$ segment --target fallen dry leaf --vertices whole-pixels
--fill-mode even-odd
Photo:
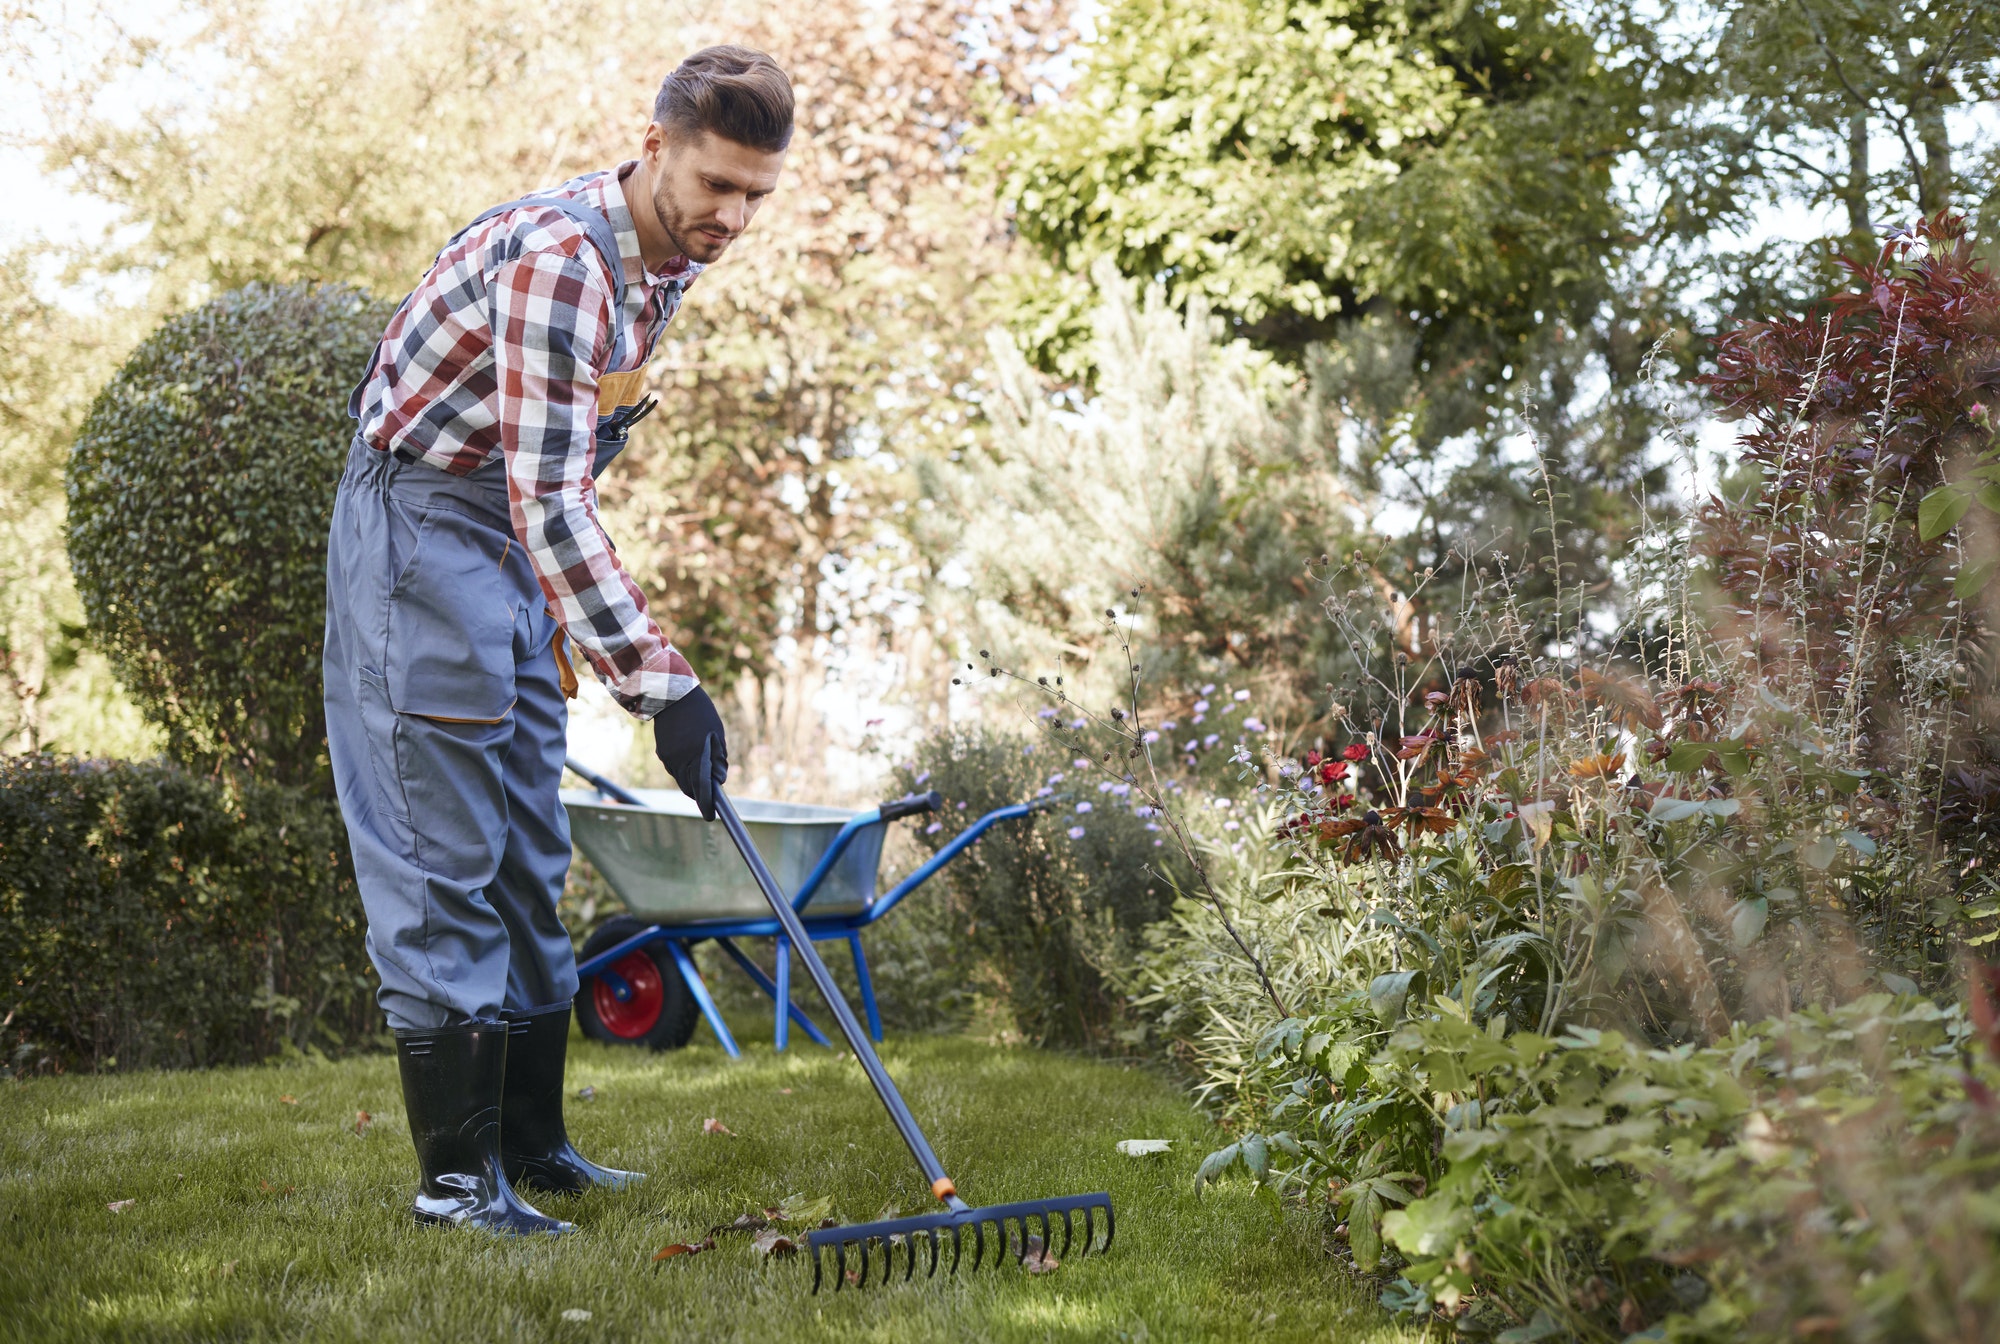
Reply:
[[[561,1317],[564,1321],[581,1323],[591,1320],[593,1314],[589,1309],[575,1308],[568,1308],[561,1313]]]
[[[702,1130],[704,1134],[711,1134],[729,1137],[736,1137],[734,1133],[717,1119],[712,1117],[704,1120]]]
[[[1040,1274],[1052,1272],[1060,1267],[1060,1261],[1053,1256],[1047,1254],[1041,1236],[1037,1235],[1028,1235],[1025,1244],[1025,1258],[1022,1262],[1022,1266],[1029,1274]]]
[[[758,1254],[770,1257],[788,1257],[797,1253],[800,1248],[800,1243],[774,1228],[766,1228],[753,1239],[752,1247]]]
[[[741,1215],[731,1223],[712,1226],[708,1231],[711,1237],[717,1233],[738,1232],[755,1232],[764,1230],[771,1225],[767,1217],[754,1213],[746,1213]]]
[[[365,1110],[357,1110],[353,1126],[353,1131],[357,1137],[364,1136],[373,1121],[372,1115]]]
[[[113,1213],[122,1213],[130,1208],[136,1203],[136,1199],[125,1199],[108,1203],[106,1207]]]
[[[697,1242],[672,1244],[661,1249],[653,1258],[655,1262],[682,1255],[691,1255],[714,1249],[716,1243],[712,1237]]]
[[[241,1262],[238,1260],[231,1260],[221,1265],[218,1272],[218,1277],[232,1277],[236,1266]]]
[[[295,1105],[299,1104],[297,1098],[290,1094],[282,1094],[279,1099],[282,1104],[291,1105]]]
[[[279,1188],[267,1181],[260,1179],[260,1187],[266,1192],[275,1193],[279,1193]],[[282,1193],[287,1194],[295,1193],[295,1186],[288,1186],[283,1189]]]
[[[594,1099],[596,1092],[594,1085],[586,1085],[578,1090],[577,1095],[578,1099],[588,1101]]]

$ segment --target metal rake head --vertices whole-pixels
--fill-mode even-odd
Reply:
[[[948,1274],[958,1273],[970,1232],[970,1272],[976,1272],[990,1251],[994,1265],[1011,1256],[1018,1263],[1067,1259],[1073,1246],[1076,1214],[1082,1214],[1080,1254],[1108,1253],[1115,1231],[1109,1193],[1100,1193],[955,1210],[812,1231],[806,1237],[814,1267],[813,1293],[820,1291],[824,1272],[823,1251],[832,1248],[835,1292],[851,1282],[858,1287],[868,1287],[876,1262],[881,1264],[879,1283],[886,1284],[895,1276],[896,1250],[903,1250],[903,1281],[912,1279],[921,1254],[927,1258],[927,1277],[935,1276],[941,1261],[948,1261]],[[1101,1243],[1097,1238],[1095,1219],[1101,1210],[1104,1225]],[[1052,1231],[1058,1222],[1063,1234],[1058,1248]],[[1031,1237],[1039,1237],[1039,1247],[1031,1246]]]

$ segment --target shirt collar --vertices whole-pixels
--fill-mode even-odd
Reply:
[[[689,284],[705,268],[701,265],[679,256],[670,259],[657,273],[644,270],[636,228],[619,184],[637,167],[637,160],[627,160],[599,179],[595,188],[617,240],[627,283],[640,282],[652,288],[674,281]]]

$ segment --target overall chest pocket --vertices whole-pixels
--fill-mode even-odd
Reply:
[[[446,721],[497,723],[511,712],[515,699],[515,630],[522,603],[504,564],[514,541],[450,509],[432,508],[425,513],[413,554],[390,593],[384,675],[390,704],[397,712]]]

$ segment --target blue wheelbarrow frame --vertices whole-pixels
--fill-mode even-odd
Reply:
[[[831,1048],[830,1040],[792,1000],[790,943],[775,917],[652,923],[642,931],[578,963],[579,981],[600,980],[621,1003],[632,1000],[632,987],[611,968],[630,953],[664,942],[688,991],[726,1052],[734,1059],[742,1053],[692,959],[691,947],[712,939],[774,1004],[774,1048],[785,1051],[792,1022],[814,1043]],[[790,900],[812,942],[847,940],[872,1041],[883,1040],[882,1025],[860,934],[1000,822],[1030,815],[1057,802],[1052,796],[1006,806],[983,815],[889,891],[878,894],[860,911],[817,917],[808,911],[809,902],[855,838],[871,827],[885,827],[895,819],[935,812],[943,802],[935,790],[890,801],[847,819]],[[570,759],[566,766],[605,798],[623,805],[645,807],[644,800]],[[732,940],[751,937],[775,938],[775,980],[763,972]]]

